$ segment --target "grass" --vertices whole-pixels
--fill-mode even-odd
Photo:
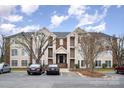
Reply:
[[[26,71],[26,68],[11,68],[12,71]]]

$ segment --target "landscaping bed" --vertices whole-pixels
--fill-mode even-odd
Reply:
[[[93,72],[88,70],[82,69],[75,69],[77,70],[73,70],[71,71],[78,72],[83,75],[91,77],[95,77],[99,78],[105,76],[105,74],[99,72],[93,71]]]
[[[12,71],[26,71],[28,69],[26,68],[11,68]]]

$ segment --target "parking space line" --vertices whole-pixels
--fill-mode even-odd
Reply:
[[[61,71],[60,75],[63,76],[63,73]]]

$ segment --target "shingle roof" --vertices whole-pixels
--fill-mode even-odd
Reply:
[[[52,32],[59,38],[64,38],[71,32]],[[95,36],[98,37],[110,37],[112,36],[99,32],[101,33],[95,32],[89,32],[90,34]],[[21,33],[18,33],[14,35],[8,36],[5,38],[9,38],[17,36],[21,36],[22,35],[22,31]],[[35,33],[33,32],[23,32],[27,34],[27,35]]]
[[[53,32],[57,37],[62,38],[66,37],[70,32]]]
[[[112,36],[99,32],[88,32],[92,35],[98,37],[110,37]]]
[[[11,38],[17,36],[22,36],[22,33],[24,33],[28,35],[35,33],[33,32],[22,32],[12,35],[5,37],[7,38]]]

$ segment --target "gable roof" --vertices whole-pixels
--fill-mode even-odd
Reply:
[[[84,31],[84,30],[80,28],[76,28],[74,32],[78,33],[76,34],[82,34],[80,33],[84,34],[82,33],[88,33],[96,37],[112,37],[112,36],[99,32],[90,32]],[[49,32],[51,33],[52,33],[58,37],[56,38],[64,38],[69,34],[72,32]],[[21,36],[22,34],[23,33],[27,34],[27,36],[35,33],[36,32],[21,32],[19,33],[5,37],[7,38],[11,38],[17,36]],[[48,29],[47,28],[43,28],[40,30],[38,31],[48,31],[49,33]]]
[[[61,47],[63,46],[59,47],[56,51],[57,54],[67,54],[67,50],[63,47]]]
[[[111,36],[104,33],[98,32],[89,32],[90,34],[96,37],[111,37]]]
[[[22,36],[22,33],[24,33],[28,36],[29,35],[34,34],[34,32],[22,32],[12,35],[5,37],[8,38],[12,38],[17,36],[20,37]]]
[[[53,32],[57,37],[62,38],[66,37],[70,32]]]

